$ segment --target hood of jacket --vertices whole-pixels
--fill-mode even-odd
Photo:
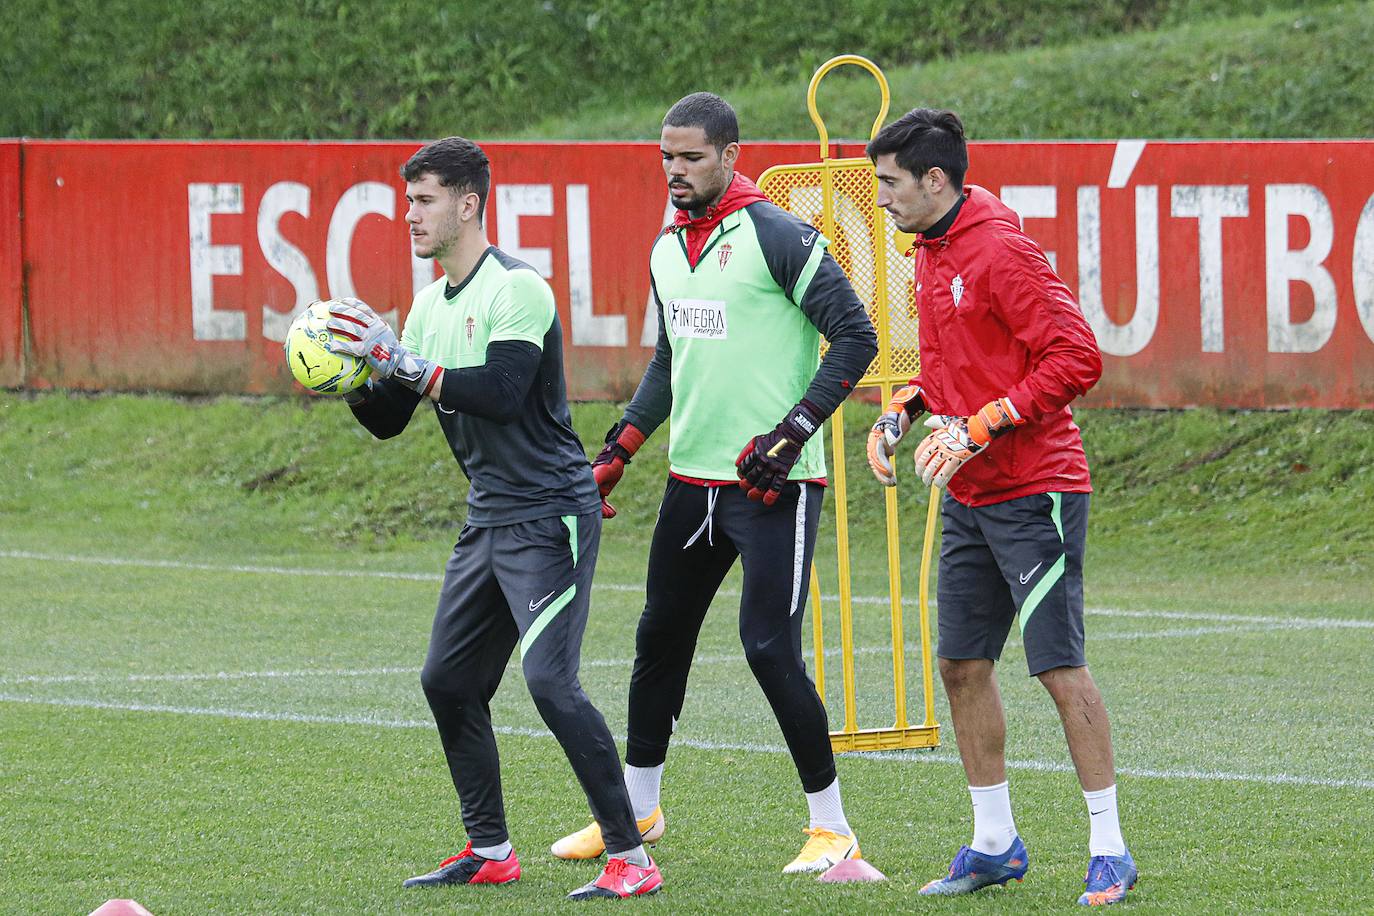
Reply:
[[[736,172],[722,197],[716,204],[709,206],[702,216],[693,219],[687,210],[678,210],[668,232],[684,232],[689,263],[694,269],[709,236],[726,216],[753,203],[770,200],[750,179]]]

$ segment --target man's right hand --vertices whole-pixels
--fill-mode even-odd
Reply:
[[[606,444],[591,463],[593,473],[602,501],[602,517],[608,519],[615,516],[616,511],[606,498],[622,477],[625,466],[645,440],[644,434],[623,418],[609,429],[605,438]]]
[[[896,481],[892,460],[897,444],[910,428],[913,417],[926,410],[919,385],[907,385],[895,391],[885,411],[874,425],[869,436],[867,448],[869,465],[876,479],[885,486],[896,486]]]

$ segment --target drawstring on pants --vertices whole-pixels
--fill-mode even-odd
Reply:
[[[720,487],[706,487],[707,495],[707,509],[705,518],[698,528],[683,546],[684,550],[692,546],[699,538],[704,531],[707,535],[708,545],[713,546],[713,514],[719,494]]]

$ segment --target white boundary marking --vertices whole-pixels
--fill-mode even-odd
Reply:
[[[84,674],[0,676],[0,686],[16,686],[26,684],[103,683],[190,682],[259,680],[323,677],[352,678],[394,675],[419,675],[420,668],[413,666],[384,666],[358,669],[313,669],[143,674],[90,673]],[[1133,640],[1153,638],[1176,638],[1200,635],[1263,632],[1295,628],[1289,625],[1272,624],[1249,626],[1216,626],[1098,634],[1093,640]],[[622,668],[628,671],[634,663],[631,658],[583,658],[580,668]],[[734,654],[699,655],[694,657],[692,665],[745,663],[742,651]],[[854,656],[891,655],[889,646],[860,646],[854,649]],[[826,658],[840,657],[842,648],[830,648],[823,653]],[[909,654],[918,653],[921,647],[918,643],[908,642],[905,647]],[[508,667],[518,668],[518,661],[513,655]]]
[[[32,560],[46,562],[87,564],[100,566],[169,569],[212,572],[324,577],[329,578],[372,578],[432,582],[443,581],[440,574],[375,570],[299,568],[248,564],[218,564],[183,561],[54,554],[17,550],[0,550],[0,559]],[[1349,618],[1291,617],[1229,614],[1210,612],[1150,610],[1132,610],[1104,607],[1087,607],[1085,613],[1099,616],[1131,618],[1189,620],[1252,624],[1284,629],[1374,629],[1374,620]],[[616,583],[595,582],[592,590],[643,593],[643,586]],[[889,605],[888,596],[854,595],[852,599],[855,604]],[[721,589],[717,595],[739,597],[739,590]],[[828,602],[838,602],[838,595],[828,594],[821,597]],[[916,599],[904,598],[903,605],[915,605]],[[1112,638],[1095,634],[1093,639]],[[1183,631],[1177,635],[1194,635]]]
[[[433,729],[432,721],[347,715],[327,715],[233,709],[214,707],[178,706],[59,698],[47,699],[0,693],[0,701],[73,708],[201,716],[243,720],[406,729]],[[1118,774],[1142,778],[1206,781],[1218,781],[1367,790],[1374,789],[1374,780],[1318,777],[1290,774],[1270,774],[1206,770],[1117,767]],[[745,742],[718,742],[675,737],[673,744],[703,751],[724,751],[780,755],[789,753],[785,746]],[[959,764],[959,756],[946,753],[919,751],[892,752],[865,752],[860,758],[907,763],[932,763]],[[1010,759],[1005,763],[1009,769],[1039,772],[1074,772],[1071,764],[1051,761]],[[494,725],[493,730],[502,735],[547,739],[554,737],[548,730]],[[618,735],[615,740],[624,743],[624,735]]]
[[[1211,622],[1221,625],[1093,635],[1094,641],[1309,629],[1374,629],[1374,620],[1343,618],[1297,618],[1208,612],[1087,608],[1086,613],[1109,617]],[[203,716],[233,719],[392,728],[433,728],[431,721],[377,718],[369,716],[329,715],[38,697],[0,692],[0,701],[77,708]],[[0,558],[104,566],[336,578],[363,578],[439,582],[443,577],[436,574],[353,569],[333,570],[246,564],[219,564],[182,561],[54,554],[0,549]],[[118,682],[163,682],[224,681],[326,676],[359,677],[418,673],[418,667],[397,666],[356,669],[320,669],[168,674],[19,676],[0,678],[0,685]],[[1366,789],[1374,789],[1374,780],[1325,778],[1300,775],[1121,767],[1117,772],[1135,777]],[[699,750],[783,754],[788,750],[778,745],[718,742],[677,738],[674,743]],[[922,752],[866,752],[864,758],[905,762],[960,763],[956,755]],[[1010,769],[1044,772],[1073,772],[1072,764],[1040,760],[1007,760]],[[497,734],[538,738],[553,738],[547,730],[496,726]],[[583,667],[629,667],[629,659],[584,659]],[[641,592],[643,586],[597,582],[593,589],[622,592]],[[739,655],[699,655],[693,663],[706,664],[740,661]],[[854,603],[888,605],[886,596],[853,596]],[[889,654],[889,647],[856,647],[856,654]],[[738,596],[737,590],[723,589],[717,594]],[[838,596],[824,595],[823,600],[836,601]],[[908,644],[908,650],[919,650],[918,644]],[[831,649],[825,655],[837,655],[841,650]]]

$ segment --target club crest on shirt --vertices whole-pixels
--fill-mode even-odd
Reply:
[[[730,243],[724,243],[718,250],[719,269],[723,272],[732,254],[732,249]]]
[[[957,275],[951,283],[950,288],[954,306],[957,308],[963,295],[964,285],[961,275]]]
[[[465,331],[466,343],[470,348],[473,344],[475,329],[475,320],[472,316],[468,316],[465,321]]]

